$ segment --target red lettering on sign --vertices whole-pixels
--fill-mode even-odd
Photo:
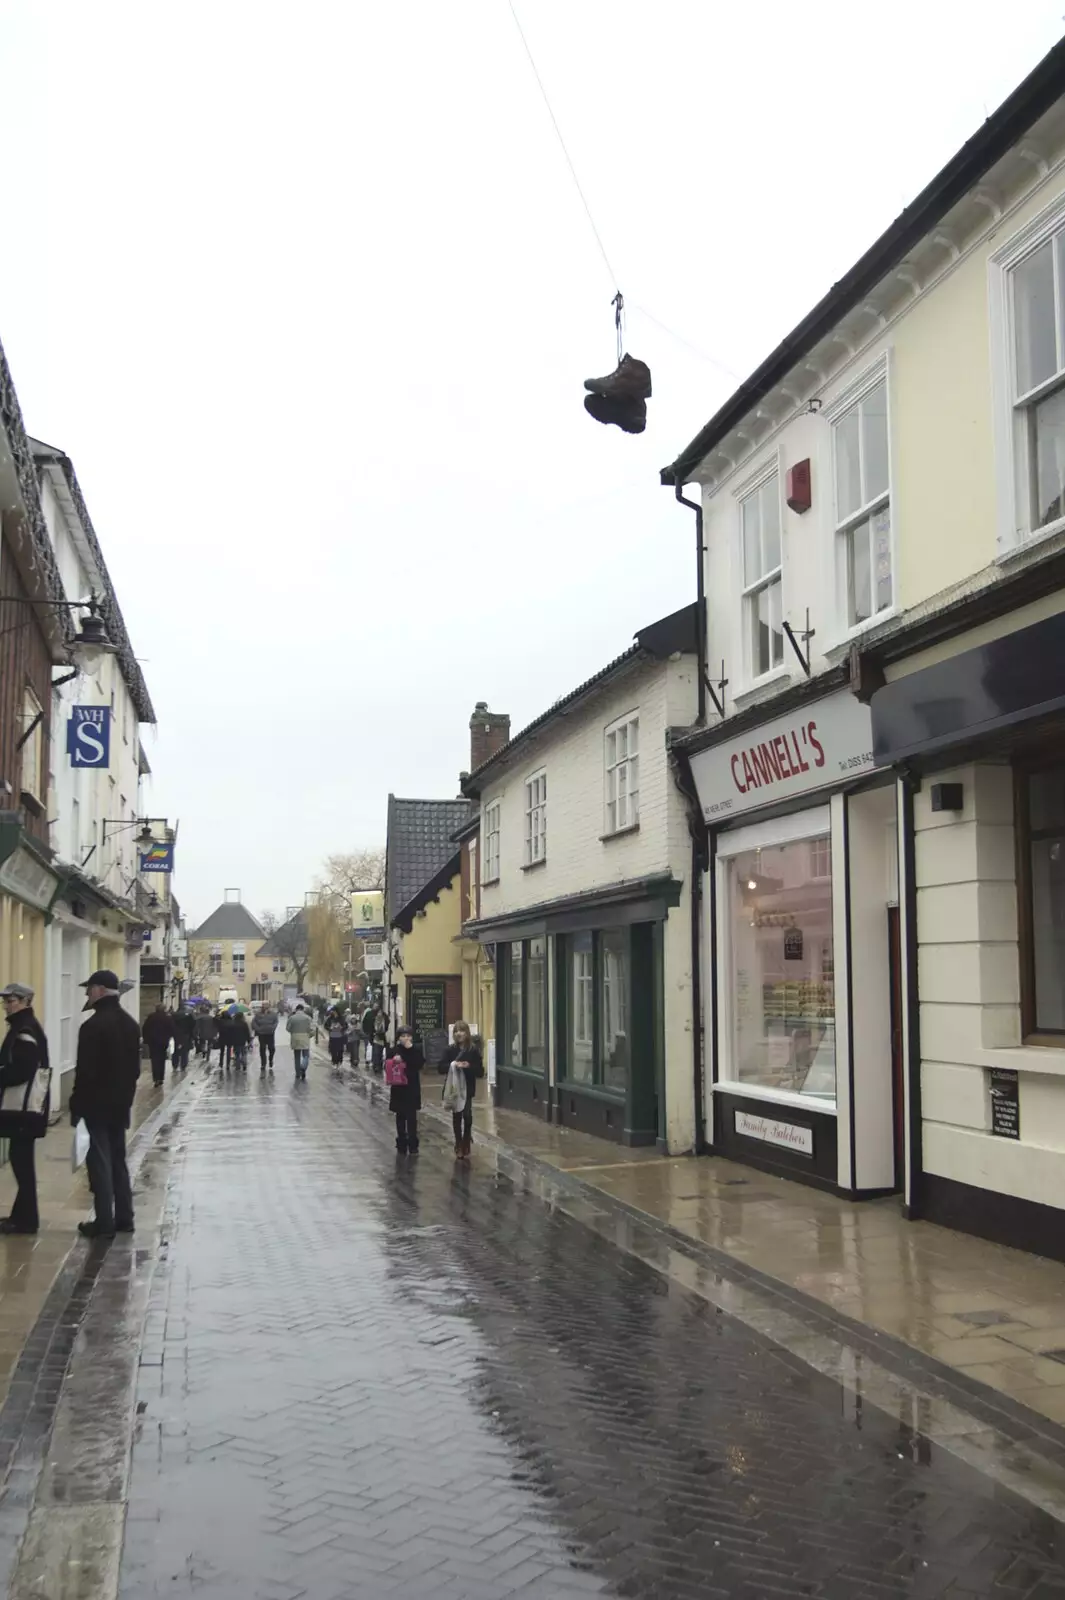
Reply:
[[[788,757],[787,747],[783,736],[779,735],[773,739],[773,747],[777,751],[782,777],[789,777],[794,775]]]
[[[757,747],[752,747],[750,752],[751,762],[759,781],[760,786],[768,784],[771,780],[771,775],[764,757],[764,750]]]
[[[804,772],[809,771],[809,764],[803,759],[797,736],[795,732],[791,732],[790,737],[796,761],[800,770]]]
[[[816,751],[815,762],[816,767],[823,767],[825,763],[825,756],[823,748],[816,736],[816,722],[811,722],[808,726],[807,730],[810,743],[813,748]]]
[[[745,779],[747,787],[758,786],[757,779],[752,769],[747,752],[743,752],[742,757],[742,762]]]
[[[740,782],[737,772],[737,765],[739,758],[739,754],[733,754],[730,764],[734,783],[738,791],[742,794],[746,792],[746,786]]]

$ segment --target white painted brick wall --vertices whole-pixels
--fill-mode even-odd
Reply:
[[[688,838],[683,807],[669,768],[665,744],[666,726],[691,722],[695,713],[694,667],[680,663],[643,664],[598,699],[549,725],[535,749],[528,749],[482,794],[482,807],[501,801],[500,880],[482,888],[481,917],[491,918],[546,901],[671,869],[680,877],[686,877]],[[629,712],[640,714],[640,830],[605,842],[605,728]],[[547,858],[544,865],[524,871],[524,786],[526,778],[546,767],[548,784]],[[484,859],[484,823],[482,810],[482,864]]]

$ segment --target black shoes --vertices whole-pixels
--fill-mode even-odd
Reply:
[[[620,400],[645,400],[651,397],[652,389],[650,368],[642,361],[625,353],[614,371],[605,377],[585,379],[585,388],[592,393],[605,398]]]
[[[605,424],[615,424],[628,434],[641,434],[646,428],[646,402],[642,399],[619,399],[589,392],[584,399],[585,410],[596,420]]]
[[[103,1228],[96,1220],[84,1221],[78,1224],[78,1231],[84,1238],[113,1238],[116,1230],[114,1228],[108,1229]]]
[[[606,376],[586,380],[585,408],[594,419],[605,424],[614,424],[627,433],[637,434],[643,432],[646,426],[646,401],[652,394],[651,374],[648,364],[625,353],[614,371]]]

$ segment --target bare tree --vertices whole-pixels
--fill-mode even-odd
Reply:
[[[326,857],[318,887],[349,897],[360,890],[383,890],[385,882],[385,850],[381,847],[372,847],[345,853],[336,853]]]
[[[308,966],[312,977],[319,981],[330,982],[338,980],[343,972],[343,945],[351,916],[342,914],[335,900],[323,896],[317,903],[310,906],[305,913],[309,940],[309,953]]]
[[[265,910],[260,913],[258,920],[265,934],[268,938],[273,935],[281,924],[279,916],[273,910]]]
[[[186,978],[184,991],[187,998],[203,994],[203,987],[210,973],[210,955],[206,949],[197,949],[190,941],[186,962]]]
[[[286,921],[276,926],[269,936],[270,952],[283,957],[292,965],[295,973],[297,992],[303,993],[310,961],[311,947],[307,916],[302,908]]]

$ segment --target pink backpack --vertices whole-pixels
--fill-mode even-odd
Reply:
[[[384,1077],[386,1084],[393,1086],[407,1086],[407,1070],[405,1061],[398,1054],[387,1059],[384,1064]]]

